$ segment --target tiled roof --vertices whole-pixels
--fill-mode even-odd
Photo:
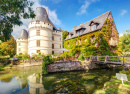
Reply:
[[[76,30],[80,29],[81,28],[85,28],[85,30],[80,36],[88,33],[96,31],[101,29],[105,21],[109,14],[110,13],[112,12],[110,11],[109,11],[105,13],[87,22],[83,24],[81,24],[78,26],[72,29],[69,33],[70,34],[75,34],[71,37],[67,37],[66,40],[77,37],[77,35],[75,35]],[[92,31],[91,29],[90,31],[90,26],[89,26],[92,21],[98,23],[99,23],[99,24],[96,29],[97,30]]]

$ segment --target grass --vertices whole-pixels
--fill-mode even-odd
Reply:
[[[127,77],[129,81],[124,81],[125,86],[124,84],[123,86],[121,80],[117,80],[116,76],[112,77],[110,81],[108,81],[105,83],[103,88],[101,89],[96,90],[94,93],[95,94],[130,94],[130,81],[129,83],[130,79],[130,75],[129,71],[120,71],[120,73],[124,73],[127,74]]]

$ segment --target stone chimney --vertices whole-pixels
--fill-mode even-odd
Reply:
[[[48,16],[49,16],[49,11],[48,7],[46,7],[46,11]]]

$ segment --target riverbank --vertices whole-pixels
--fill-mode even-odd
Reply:
[[[116,76],[113,76],[110,80],[105,83],[104,84],[103,88],[99,89],[94,92],[94,94],[130,94],[130,72],[128,71],[120,71],[120,73],[123,73],[127,75],[128,81],[124,81],[124,85],[123,86],[121,80],[117,80]]]

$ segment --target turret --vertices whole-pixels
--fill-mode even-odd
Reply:
[[[26,54],[24,53],[28,53],[28,34],[26,30],[25,29],[21,30],[21,31],[17,39],[16,38],[17,46],[17,54],[21,53]]]

